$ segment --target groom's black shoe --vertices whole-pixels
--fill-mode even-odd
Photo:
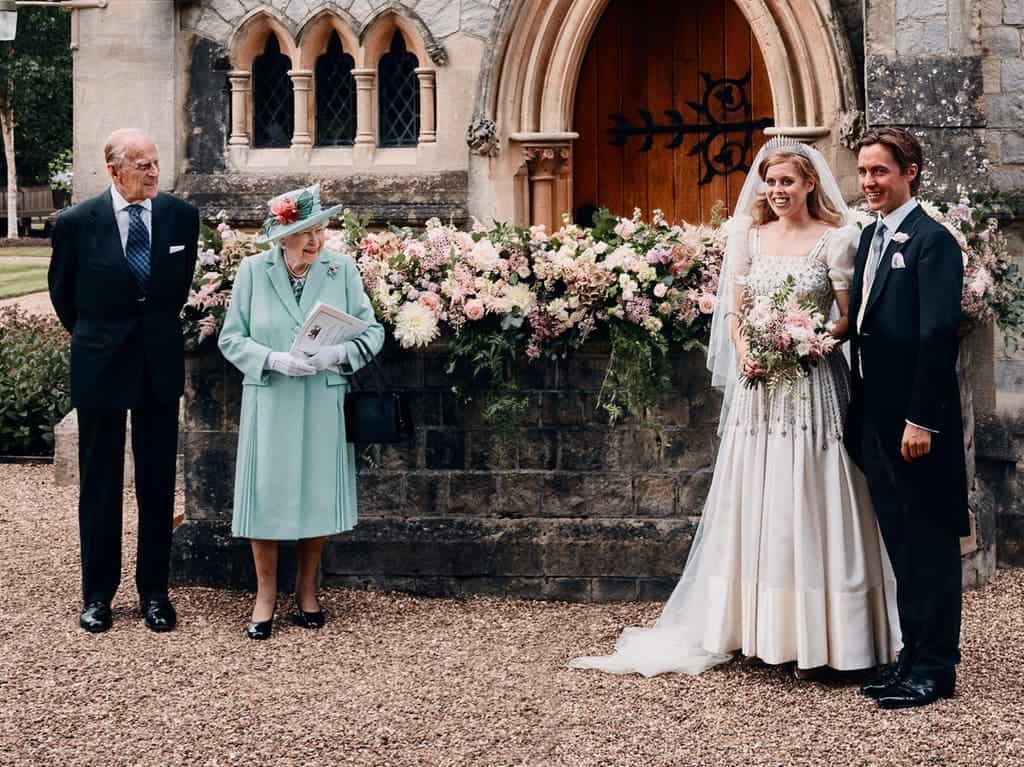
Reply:
[[[887,690],[877,698],[881,708],[892,709],[924,706],[943,698],[947,699],[953,697],[955,684],[955,672],[941,675],[929,676],[918,674],[912,674]]]
[[[866,684],[861,687],[861,692],[870,698],[877,699],[888,690],[898,684],[905,675],[901,670],[899,664],[891,664],[884,668],[875,680]]]
[[[98,600],[86,602],[80,614],[80,627],[91,633],[99,633],[104,632],[110,629],[112,624],[112,615],[109,603]]]
[[[155,632],[168,632],[175,628],[177,619],[176,612],[169,600],[166,596],[145,598],[141,599],[141,607],[146,627]]]

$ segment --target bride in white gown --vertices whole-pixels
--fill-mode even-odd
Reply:
[[[794,661],[798,669],[858,670],[889,662],[900,648],[894,579],[880,536],[864,477],[849,458],[842,444],[843,419],[849,400],[849,367],[838,349],[792,389],[737,386],[737,360],[748,366],[734,320],[744,287],[764,296],[775,292],[790,275],[796,280],[796,291],[836,318],[835,335],[845,337],[850,284],[859,235],[828,165],[816,149],[783,138],[770,140],[758,155],[742,191],[730,229],[719,304],[714,319],[708,361],[715,385],[725,390],[718,454],[711,489],[681,578],[653,628],[625,628],[611,656],[575,658],[570,666],[650,676],[667,672],[699,673],[730,658],[736,650],[774,665]]]

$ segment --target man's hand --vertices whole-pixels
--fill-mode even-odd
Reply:
[[[902,439],[901,448],[901,454],[904,460],[909,463],[929,453],[931,449],[932,434],[928,431],[906,423]]]

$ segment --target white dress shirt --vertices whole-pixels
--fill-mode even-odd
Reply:
[[[127,209],[131,203],[125,200],[113,184],[110,189],[113,203],[113,208],[119,231],[123,252],[126,251],[126,245],[128,237],[130,224],[130,214]],[[150,244],[152,244],[152,199],[145,199],[138,203],[143,209],[141,216],[150,238]]]

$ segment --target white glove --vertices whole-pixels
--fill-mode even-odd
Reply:
[[[347,353],[346,348],[342,345],[328,346],[322,348],[316,353],[307,358],[306,362],[317,371],[322,371],[328,369],[337,367],[347,359]]]
[[[295,377],[314,375],[318,371],[307,362],[297,358],[286,352],[271,351],[265,364],[265,368],[286,376]]]

